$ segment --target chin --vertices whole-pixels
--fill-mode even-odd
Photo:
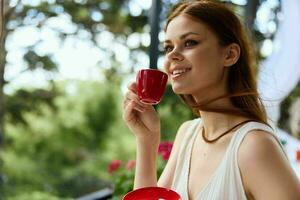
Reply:
[[[174,93],[178,95],[182,95],[191,94],[191,92],[186,89],[188,88],[184,87],[179,87],[175,85],[172,85],[172,89]]]

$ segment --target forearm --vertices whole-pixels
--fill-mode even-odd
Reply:
[[[135,172],[134,185],[134,189],[144,187],[157,186],[157,151],[159,143],[159,141],[150,143],[147,141],[137,140],[136,167]]]

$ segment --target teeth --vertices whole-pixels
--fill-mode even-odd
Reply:
[[[184,69],[174,70],[172,74],[175,75],[179,74],[184,73],[190,70],[190,68],[188,68]]]

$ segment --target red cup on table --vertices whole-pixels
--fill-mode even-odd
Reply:
[[[174,191],[173,190],[161,187],[146,187],[138,189],[137,189],[130,192],[126,194],[123,198],[123,200],[181,200],[181,198],[179,194]]]
[[[168,78],[167,74],[159,70],[153,69],[141,69],[143,70],[139,70],[136,78],[137,88],[137,93],[139,98],[142,103],[153,105],[158,104],[161,100],[165,90]]]

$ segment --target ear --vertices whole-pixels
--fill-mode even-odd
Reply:
[[[229,45],[228,45],[225,50],[224,61],[223,66],[228,67],[229,67],[235,64],[238,60],[240,56],[240,46],[238,44],[234,43],[233,43]]]

